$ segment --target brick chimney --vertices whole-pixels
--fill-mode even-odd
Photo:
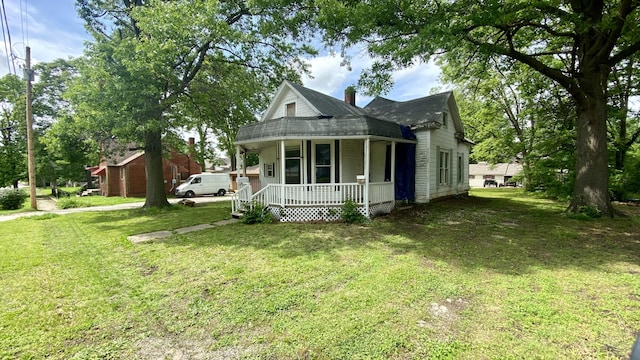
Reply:
[[[356,106],[356,91],[355,87],[353,85],[346,87],[344,94],[344,101],[349,104],[353,106]]]
[[[190,146],[194,146],[195,144],[195,138],[193,137],[189,137],[188,140],[188,145]]]

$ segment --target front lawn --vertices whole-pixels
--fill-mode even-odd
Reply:
[[[100,359],[104,358],[139,359],[174,358],[205,359],[261,358],[348,359],[586,359],[627,359],[640,324],[640,207],[622,208],[630,217],[587,221],[571,219],[563,214],[564,204],[522,196],[517,190],[473,191],[473,197],[414,207],[376,220],[365,226],[338,224],[297,224],[245,225],[238,223],[133,246],[125,236],[212,222],[230,217],[229,202],[163,211],[134,210],[25,218],[1,223],[0,242],[0,358]]]

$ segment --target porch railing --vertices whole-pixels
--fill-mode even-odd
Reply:
[[[269,184],[259,191],[253,194],[249,191],[250,186],[246,185],[235,194],[233,204],[235,210],[249,204],[253,201],[269,206],[289,207],[294,206],[342,206],[346,200],[352,200],[360,205],[365,205],[365,185],[356,183],[340,183],[336,184]],[[378,183],[369,183],[369,204],[374,204],[394,201],[394,185],[390,182],[382,182]]]
[[[252,188],[251,184],[244,183],[239,185],[240,186],[239,190],[232,196],[231,206],[232,204],[232,213],[236,213],[241,210],[250,205],[252,198]]]

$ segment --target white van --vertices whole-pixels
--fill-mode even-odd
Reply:
[[[230,186],[230,181],[229,174],[221,173],[204,173],[200,174],[195,174],[188,177],[185,182],[178,186],[175,193],[176,197],[190,197],[204,195],[211,195],[224,196],[229,188]]]

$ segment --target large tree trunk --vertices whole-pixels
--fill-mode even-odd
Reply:
[[[145,161],[146,183],[146,200],[143,208],[161,208],[169,206],[165,192],[162,164],[162,148],[161,131],[157,130],[149,130],[144,133],[145,147]]]
[[[607,70],[589,72],[584,72],[584,76],[579,83],[584,95],[576,100],[577,110],[576,178],[573,195],[568,210],[572,212],[578,212],[581,206],[586,206],[598,209],[605,216],[614,216],[608,190],[609,181],[607,135],[607,110],[606,83],[608,74]]]

